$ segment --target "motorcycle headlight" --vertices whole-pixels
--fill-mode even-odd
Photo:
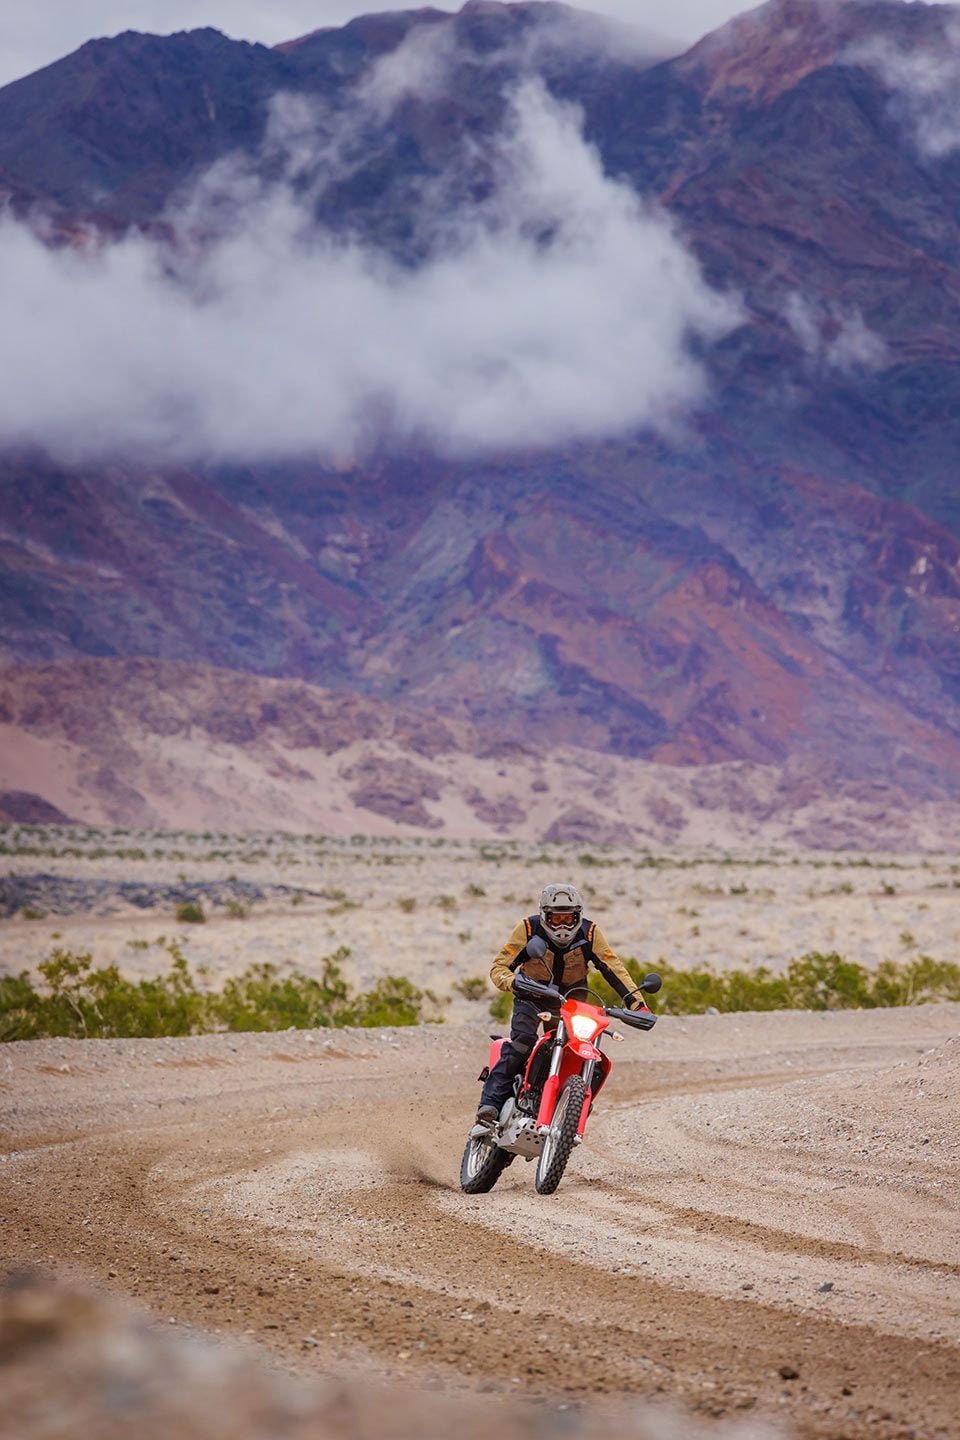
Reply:
[[[570,1026],[575,1037],[582,1041],[591,1041],[599,1028],[599,1022],[587,1015],[581,1014],[576,1014],[570,1018]]]

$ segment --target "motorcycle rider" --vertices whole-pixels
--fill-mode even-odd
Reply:
[[[643,1008],[643,999],[622,961],[612,950],[596,923],[584,918],[581,894],[571,882],[546,884],[539,896],[539,913],[520,921],[493,962],[490,974],[495,987],[503,991],[513,991],[516,971],[534,980],[555,985],[565,994],[586,986],[589,965],[593,964],[630,1009]],[[476,1123],[490,1127],[497,1124],[501,1107],[511,1093],[515,1077],[523,1071],[537,1038],[541,1005],[517,995],[514,1000],[510,1037],[484,1083]],[[532,935],[538,935],[548,947],[542,959],[529,956],[525,948]]]

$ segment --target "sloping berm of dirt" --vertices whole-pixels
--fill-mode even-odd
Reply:
[[[600,1440],[609,1435],[610,1412],[601,1421],[566,1408],[554,1413],[482,1397],[446,1396],[435,1392],[349,1380],[307,1380],[271,1369],[237,1345],[218,1344],[149,1320],[144,1313],[86,1288],[59,1283],[32,1271],[11,1274],[0,1294],[0,1438],[15,1440],[53,1440],[80,1435],[106,1440],[248,1440],[423,1440],[456,1434],[459,1440],[538,1440],[558,1430],[570,1440]],[[619,1419],[616,1433],[624,1440],[681,1440],[674,1415],[633,1408]],[[760,1430],[738,1426],[727,1429],[726,1440],[760,1440]],[[684,1440],[695,1440],[703,1429],[683,1422]]]

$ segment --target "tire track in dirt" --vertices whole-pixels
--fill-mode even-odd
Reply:
[[[685,1203],[573,1170],[557,1196],[530,1209],[530,1185],[516,1183],[519,1160],[494,1194],[469,1200],[454,1189],[465,1120],[476,1098],[472,1077],[452,1082],[449,1059],[435,1046],[417,1052],[414,1034],[406,1057],[377,1054],[360,1066],[349,1056],[305,1081],[274,1053],[217,1067],[166,1067],[163,1119],[150,1101],[153,1077],[140,1069],[137,1109],[102,1123],[94,1091],[103,1077],[84,1077],[87,1136],[50,1146],[55,1125],[67,1130],[51,1096],[63,1078],[42,1077],[37,1130],[18,1136],[18,1149],[0,1168],[0,1237],[7,1258],[40,1260],[138,1297],[161,1318],[252,1336],[285,1363],[302,1369],[361,1363],[385,1374],[577,1399],[624,1392],[676,1399],[709,1416],[766,1408],[789,1414],[803,1437],[954,1438],[960,1352],[944,1341],[896,1335],[818,1315],[615,1270],[615,1237],[605,1253],[588,1254],[581,1235],[607,1236],[594,1211],[599,1194],[630,1212],[653,1205],[708,1250],[717,1237],[711,1212],[690,1192]],[[796,1242],[792,1232],[734,1216],[721,1217],[730,1247],[787,1255]],[[769,1070],[753,1075],[739,1058],[740,1074],[691,1072],[690,1094],[777,1083]],[[659,1099],[656,1073],[626,1067],[616,1110]],[[860,1248],[839,1243],[827,1258],[864,1261]],[[880,1249],[868,1259],[895,1273],[902,1260]],[[547,1225],[567,1227],[567,1241],[546,1243]],[[676,1067],[663,1083],[683,1095]],[[263,1080],[265,1060],[276,1066],[277,1080]]]
[[[654,1207],[695,1232],[740,1241],[777,1254],[800,1255],[819,1260],[895,1266],[900,1265],[934,1274],[960,1277],[960,1265],[907,1254],[817,1238],[764,1225],[711,1210],[679,1205],[654,1195],[616,1185],[592,1176],[582,1183],[631,1207]]]
[[[302,1331],[333,1325],[308,1350],[331,1362],[357,1348],[386,1357],[388,1373],[401,1355],[415,1366],[522,1384],[526,1394],[561,1392],[574,1397],[625,1392],[677,1398],[699,1411],[717,1415],[752,1407],[775,1391],[790,1398],[801,1435],[830,1435],[817,1412],[835,1410],[845,1386],[870,1391],[870,1403],[845,1426],[850,1436],[900,1434],[908,1417],[896,1414],[903,1367],[932,1394],[950,1395],[960,1379],[956,1353],[947,1347],[876,1336],[825,1320],[806,1323],[800,1336],[794,1317],[747,1302],[729,1302],[618,1276],[569,1259],[558,1261],[523,1239],[498,1249],[480,1218],[453,1222],[432,1208],[420,1185],[403,1181],[366,1194],[370,1217],[395,1217],[426,1246],[418,1258],[422,1283],[404,1282],[305,1257],[221,1214],[212,1239],[168,1195],[156,1201],[145,1181],[172,1150],[169,1136],[165,1144],[100,1148],[98,1165],[83,1168],[73,1154],[55,1177],[63,1202],[55,1222],[26,1208],[8,1210],[6,1220],[62,1250],[65,1231],[78,1243],[68,1248],[67,1267],[117,1280],[123,1265],[129,1291],[182,1321],[256,1334],[273,1350],[303,1365]],[[800,1372],[796,1383],[776,1378],[785,1356]],[[93,1213],[102,1218],[95,1231],[83,1223]],[[884,1429],[883,1413],[902,1428]]]

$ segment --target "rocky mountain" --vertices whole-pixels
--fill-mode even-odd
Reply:
[[[910,787],[884,778],[855,780],[817,756],[793,756],[779,765],[733,761],[681,766],[597,751],[593,746],[508,741],[501,731],[339,691],[178,662],[110,658],[8,668],[0,677],[0,821],[49,826],[76,821],[140,829],[294,832],[346,836],[419,834],[440,838],[544,840],[556,844],[755,849],[759,847],[939,851],[960,844],[960,807],[939,797],[921,800]]]
[[[706,378],[705,396],[672,424],[554,444],[499,445],[471,453],[386,439],[340,458],[231,461],[72,460],[22,443],[0,455],[0,575],[8,663],[150,658],[148,685],[171,683],[170,663],[318,684],[352,704],[430,717],[467,749],[500,743],[685,767],[741,762],[819,774],[825,795],[838,783],[886,785],[889,797],[955,798],[960,787],[960,352],[960,135],[949,100],[960,52],[951,6],[772,0],[671,60],[609,35],[599,22],[558,5],[471,0],[457,16],[429,10],[367,17],[269,51],[208,32],[90,42],[73,56],[0,91],[0,181],[20,222],[42,213],[51,245],[75,245],[78,233],[168,235],[176,208],[216,163],[243,164],[266,185],[291,163],[270,140],[277,94],[310,105],[293,178],[321,231],[371,247],[416,272],[453,225],[494,194],[489,141],[503,128],[513,86],[533,74],[557,100],[575,104],[605,172],[666,213],[714,292],[730,298],[738,318],[719,335],[689,340]],[[82,796],[47,787],[42,796],[71,815],[82,812]],[[232,691],[242,725],[252,678]],[[30,707],[17,712],[18,733],[31,734]],[[228,228],[237,218],[228,205],[210,223]]]

